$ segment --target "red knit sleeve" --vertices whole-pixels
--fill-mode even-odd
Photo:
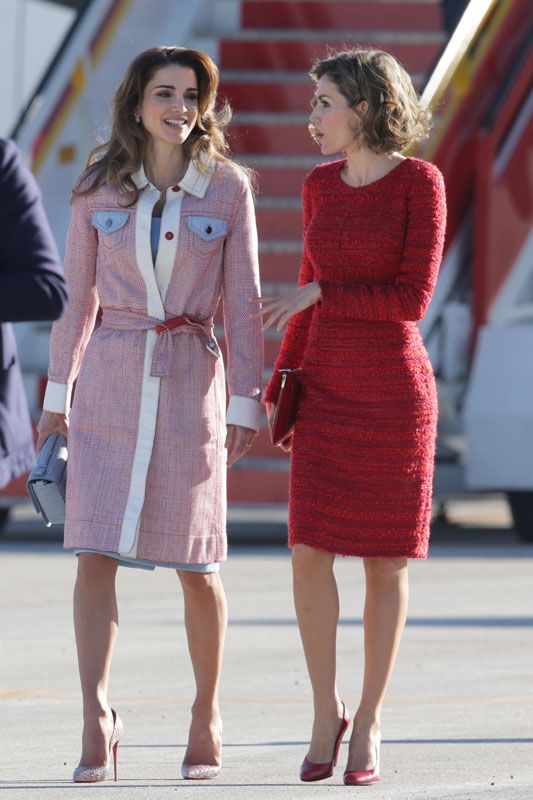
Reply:
[[[307,341],[308,333],[314,307],[314,305],[292,317],[288,324],[274,368],[273,374],[265,393],[265,402],[277,403],[281,384],[281,376],[278,370],[282,368],[297,368],[301,366]],[[299,287],[314,281],[313,268],[306,247],[306,238],[305,234],[311,213],[311,193],[305,182],[302,193],[303,207],[303,250],[302,259],[298,282]]]
[[[446,219],[446,206],[444,182],[441,173],[434,165],[424,164],[424,168],[411,183],[408,194],[406,231],[399,272],[394,282],[384,283],[359,283],[345,284],[319,280],[322,294],[322,311],[360,319],[382,321],[416,321],[423,317],[431,298],[435,285],[442,256]]]

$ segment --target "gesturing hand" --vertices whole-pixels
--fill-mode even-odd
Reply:
[[[321,297],[321,292],[319,284],[314,281],[296,289],[286,295],[273,298],[258,298],[255,302],[262,304],[261,310],[251,316],[256,317],[262,316],[266,319],[263,324],[263,331],[275,325],[277,331],[281,330],[288,322],[292,316],[302,311],[316,303]]]

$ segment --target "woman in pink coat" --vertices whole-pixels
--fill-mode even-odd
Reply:
[[[53,326],[48,384],[39,429],[38,448],[52,432],[68,433],[69,460],[64,546],[79,555],[74,610],[84,718],[81,759],[72,779],[79,783],[106,779],[111,752],[115,755],[123,724],[106,697],[109,671],[117,630],[115,576],[119,563],[142,567],[166,566],[177,570],[184,592],[186,630],[196,683],[188,745],[182,768],[184,778],[211,778],[219,773],[221,761],[221,725],[218,706],[218,688],[227,612],[217,565],[226,558],[226,469],[246,452],[259,428],[263,360],[260,322],[250,316],[253,300],[259,296],[256,227],[248,175],[224,156],[223,116],[214,111],[219,72],[207,54],[178,47],[158,47],[143,52],[133,61],[115,95],[111,138],[93,152],[75,189],[65,259],[71,301],[64,317]],[[229,403],[227,409],[224,367],[213,329],[213,316],[222,295],[228,355]],[[101,324],[93,331],[99,306],[102,310]],[[75,397],[70,411],[71,389],[77,379]]]

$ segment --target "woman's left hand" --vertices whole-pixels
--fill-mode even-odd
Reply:
[[[315,280],[303,286],[299,287],[286,295],[274,298],[259,298],[256,302],[261,303],[262,307],[260,311],[252,316],[262,316],[266,317],[263,326],[263,331],[275,325],[277,331],[281,330],[288,322],[292,316],[306,309],[316,303],[321,297],[320,285]]]
[[[227,426],[227,435],[225,445],[228,451],[227,460],[228,467],[230,467],[239,459],[246,454],[251,446],[256,435],[256,431],[248,428],[231,424]]]

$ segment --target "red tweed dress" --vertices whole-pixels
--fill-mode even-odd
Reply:
[[[437,396],[432,368],[415,321],[422,319],[433,292],[442,255],[446,213],[443,177],[434,165],[415,158],[407,158],[381,179],[356,189],[344,183],[340,174],[344,160],[318,166],[307,176],[303,190],[304,220],[304,246],[299,285],[318,280],[322,295],[320,302],[290,319],[265,400],[276,403],[280,386],[279,368],[302,367],[303,388],[293,439],[290,480],[289,546],[300,543],[342,555],[426,558],[428,547],[437,416]]]

